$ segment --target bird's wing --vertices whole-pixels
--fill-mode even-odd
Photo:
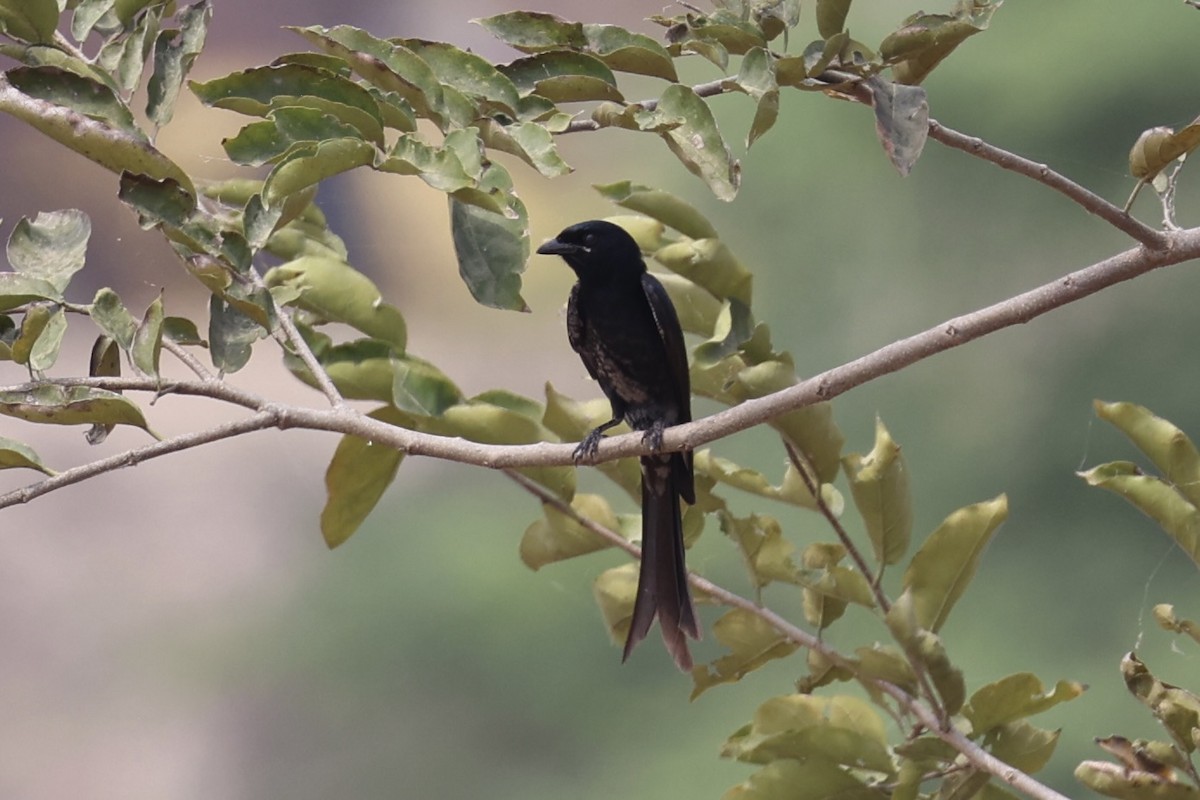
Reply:
[[[641,278],[642,288],[653,316],[660,339],[663,343],[676,403],[681,415],[679,422],[691,422],[690,407],[690,385],[686,350],[679,321],[675,310],[664,287],[653,275],[646,273]]]
[[[690,402],[690,385],[686,350],[677,314],[663,285],[649,273],[644,273],[641,280],[643,289],[665,351],[676,405],[679,411],[679,423],[691,421]],[[686,502],[694,505],[695,497],[693,471],[693,455],[690,450],[676,454],[672,459],[672,472],[676,489]]]

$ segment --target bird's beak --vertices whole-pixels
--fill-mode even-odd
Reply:
[[[556,255],[565,256],[581,252],[584,249],[578,245],[561,241],[557,239],[551,239],[541,245],[536,252],[543,255]]]

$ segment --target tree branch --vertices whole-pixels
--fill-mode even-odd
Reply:
[[[930,119],[928,125],[929,137],[949,147],[957,149],[1006,169],[1028,177],[1062,194],[1090,213],[1094,214],[1152,250],[1166,249],[1169,240],[1163,232],[1150,227],[1131,216],[1126,209],[1119,207],[1048,167],[990,144],[980,138],[966,135]],[[871,107],[874,99],[859,75],[830,70],[810,80],[814,85],[827,84],[831,87],[837,86],[841,95]],[[708,97],[730,92],[730,79],[726,78],[691,86],[692,90],[700,97]],[[573,119],[561,133],[571,133],[600,130],[603,126],[591,118]],[[648,99],[633,103],[650,111],[658,106],[658,99]]]
[[[246,433],[282,425],[287,413],[283,409],[272,407],[258,412],[247,418],[201,431],[170,438],[63,471],[46,479],[0,496],[0,508],[25,503],[47,493],[123,467],[134,466],[144,461]]]
[[[951,726],[944,726],[935,712],[902,689],[887,681],[855,675],[856,679],[890,696],[905,710],[920,721],[932,733],[950,745],[976,767],[996,777],[1035,800],[1069,800],[1064,796],[1020,770],[998,759]],[[829,644],[770,610],[736,594],[690,571],[687,578],[692,586],[727,606],[740,609],[759,617],[797,645],[819,652],[833,663],[853,669],[852,662]],[[524,475],[505,469],[505,474],[544,503],[568,516],[612,545],[639,559],[641,550],[615,532],[578,513],[574,508]]]
[[[1099,217],[1152,250],[1162,250],[1169,246],[1169,237],[1163,232],[1150,227],[1134,218],[1126,211],[1048,167],[987,143],[980,138],[968,136],[931,119],[929,123],[929,137],[947,146],[988,161],[1002,168],[1033,179],[1059,192],[1089,212]]]
[[[1167,233],[1168,246],[1161,250],[1136,247],[1006,300],[950,320],[765,397],[753,399],[694,422],[666,429],[663,440],[664,451],[693,449],[770,420],[792,410],[831,399],[869,381],[1004,328],[1029,321],[1045,313],[1151,271],[1200,257],[1200,228]],[[287,408],[288,426],[354,435],[411,454],[496,469],[535,466],[573,466],[573,443],[543,443],[524,445],[491,445],[401,428],[372,419],[346,406],[329,409]],[[84,385],[115,390],[148,391],[209,396],[259,411],[270,406],[265,399],[218,380],[160,382],[143,378],[74,378],[49,381],[65,385]],[[639,432],[603,438],[594,462],[648,454]],[[22,384],[2,391],[25,391],[38,384]]]

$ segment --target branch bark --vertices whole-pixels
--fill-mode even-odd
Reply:
[[[998,303],[952,319],[767,396],[751,400],[686,425],[670,428],[663,434],[664,451],[692,449],[768,421],[784,413],[818,402],[829,400],[867,382],[1006,327],[1026,323],[1043,314],[1150,271],[1200,257],[1200,228],[1166,233],[1167,246],[1154,250],[1139,246]],[[573,464],[574,444],[491,445],[400,428],[374,420],[344,405],[330,409],[287,408],[287,425],[358,436],[415,455],[425,456],[495,469]],[[272,405],[260,397],[218,380],[161,382],[150,379],[127,378],[78,378],[50,381],[66,385],[86,385],[101,388],[208,396],[260,411]],[[649,453],[639,432],[604,438],[597,452],[595,463]],[[45,493],[48,489],[23,497],[24,489],[0,496],[0,509]],[[2,389],[9,391],[28,390],[32,383]],[[49,483],[49,479],[26,489]],[[112,468],[123,466],[117,459]]]

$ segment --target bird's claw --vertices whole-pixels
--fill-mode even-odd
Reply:
[[[654,451],[660,451],[663,445],[664,427],[661,422],[655,422],[652,427],[645,431],[642,438],[642,442]]]
[[[603,437],[603,430],[598,428],[591,431],[580,443],[575,449],[573,453],[573,460],[577,465],[580,461],[589,462],[594,459],[598,450],[600,442]]]

